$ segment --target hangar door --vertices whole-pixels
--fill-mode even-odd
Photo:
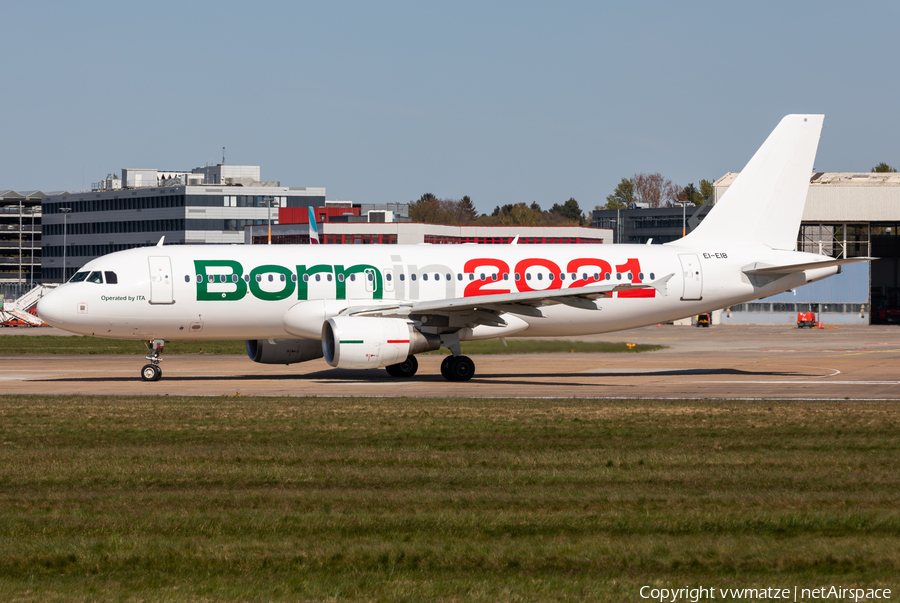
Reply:
[[[173,304],[173,282],[170,257],[166,256],[152,256],[148,258],[150,273],[150,304]]]
[[[699,259],[696,254],[679,254],[679,259],[683,270],[684,290],[681,300],[698,300],[702,299],[702,274]]]

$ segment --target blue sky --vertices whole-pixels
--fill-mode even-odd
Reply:
[[[603,202],[621,178],[637,172],[658,172],[681,185],[739,170],[785,113],[826,113],[816,168],[825,171],[867,171],[879,161],[900,166],[900,79],[896,71],[900,3],[764,2],[254,2],[61,3],[6,3],[0,11],[5,28],[0,70],[5,93],[0,98],[0,189],[76,190],[124,167],[192,168],[220,160],[223,145],[228,163],[262,165],[262,177],[290,186],[325,186],[328,198],[378,203],[414,200],[425,192],[454,199],[469,194],[481,212],[506,203],[538,201],[544,208],[574,196],[585,210]]]

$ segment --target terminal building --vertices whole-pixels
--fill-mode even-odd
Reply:
[[[244,243],[244,226],[255,224],[277,224],[279,208],[302,208],[325,205],[325,188],[283,187],[276,181],[260,181],[260,166],[219,165],[196,168],[190,172],[149,169],[123,169],[121,178],[112,176],[92,186],[92,192],[50,194],[41,199],[43,219],[41,226],[42,239],[41,274],[44,283],[58,283],[69,278],[88,261],[111,252],[156,244],[163,236],[168,244]]]

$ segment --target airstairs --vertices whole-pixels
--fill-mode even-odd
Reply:
[[[35,308],[37,303],[42,297],[57,285],[38,285],[17,299],[0,303],[0,323],[3,327],[10,326],[41,326],[45,323],[36,315]]]

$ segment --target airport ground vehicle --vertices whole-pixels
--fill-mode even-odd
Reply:
[[[817,323],[816,316],[814,312],[799,312],[797,318],[797,324],[798,328],[817,328]]]

